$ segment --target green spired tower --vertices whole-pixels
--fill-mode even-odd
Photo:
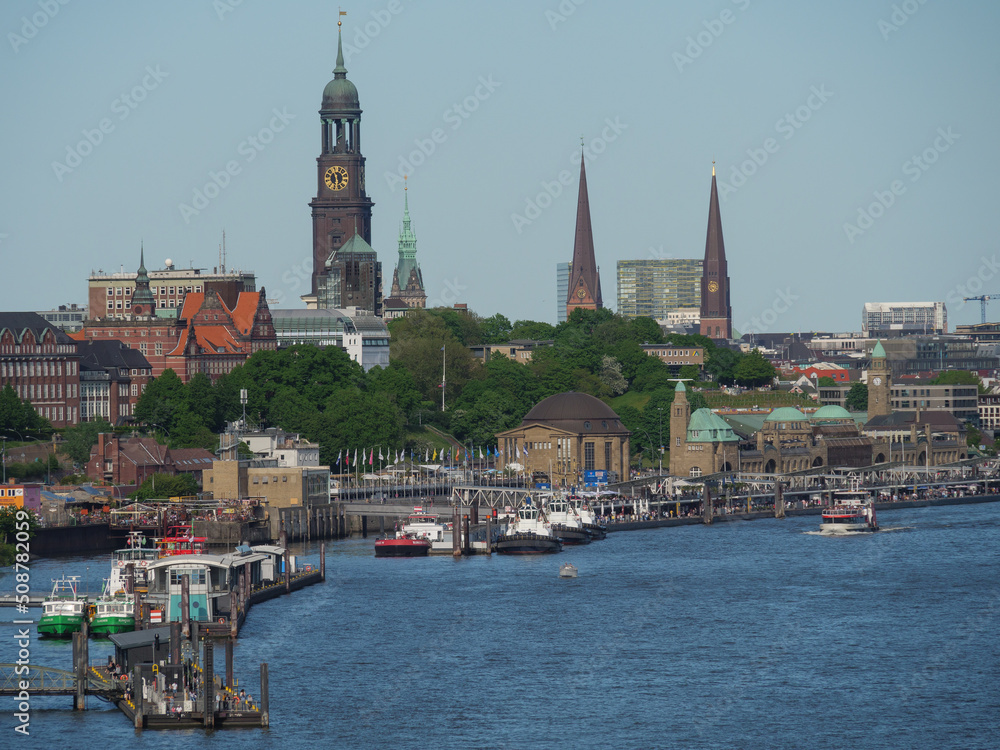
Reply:
[[[416,237],[412,230],[408,204],[408,183],[404,188],[404,214],[398,244],[398,261],[393,276],[390,297],[399,299],[409,308],[426,308],[426,294],[419,265],[416,259]]]

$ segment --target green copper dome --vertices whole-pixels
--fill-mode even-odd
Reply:
[[[765,422],[795,422],[808,421],[808,418],[800,411],[793,407],[780,407],[775,409],[765,418]]]
[[[811,420],[815,421],[820,420],[826,420],[853,419],[852,415],[844,408],[838,405],[827,405],[820,408],[811,415]]]
[[[691,416],[687,431],[687,442],[695,443],[737,442],[738,438],[727,422],[707,408],[702,408],[695,411]]]
[[[886,358],[886,353],[884,347],[879,339],[876,344],[872,351],[872,358]]]
[[[324,89],[321,112],[329,111],[334,112],[355,111],[360,112],[358,92],[354,84],[346,78],[347,71],[344,62],[342,47],[341,31],[338,26],[338,51],[334,75],[334,79],[329,82]]]

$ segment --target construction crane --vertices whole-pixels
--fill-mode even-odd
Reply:
[[[981,323],[985,324],[987,322],[986,313],[986,302],[992,300],[1000,299],[1000,295],[995,294],[993,295],[983,295],[964,297],[962,301],[980,301],[981,305]]]

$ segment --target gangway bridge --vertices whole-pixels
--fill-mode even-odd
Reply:
[[[76,696],[79,692],[76,672],[31,664],[21,665],[10,663],[0,663],[0,696],[18,696],[22,691],[21,682],[28,681],[27,693],[32,696]],[[84,693],[109,700],[122,692],[106,672],[92,666],[86,671]]]

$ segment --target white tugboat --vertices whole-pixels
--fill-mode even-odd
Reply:
[[[551,531],[543,513],[529,502],[519,509],[497,541],[495,547],[497,552],[509,554],[533,554],[559,552],[562,548],[562,543]]]

